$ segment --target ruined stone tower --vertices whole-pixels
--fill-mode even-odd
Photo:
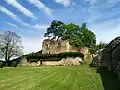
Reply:
[[[70,45],[68,40],[60,40],[56,41],[48,39],[47,39],[43,41],[42,48],[42,54],[56,54],[64,52],[77,52],[77,49],[74,48]]]

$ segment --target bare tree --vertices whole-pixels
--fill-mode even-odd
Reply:
[[[8,31],[3,32],[5,33],[0,34],[0,56],[4,57],[6,62],[8,63],[9,60],[13,57],[21,56],[22,54],[22,46],[21,41],[22,43],[21,38],[22,37],[18,36],[15,32]]]

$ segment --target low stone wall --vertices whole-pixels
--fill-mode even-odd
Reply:
[[[31,62],[33,63],[28,62],[28,66],[40,66],[40,64],[41,66],[40,61],[36,62]]]
[[[18,65],[19,66],[27,66],[28,64],[27,59],[24,57],[22,57]]]
[[[82,59],[77,57],[78,58],[68,58],[64,59],[64,58],[61,60],[60,65],[81,65],[82,61]]]
[[[60,61],[42,61],[42,65],[48,66],[59,65],[60,63]]]
[[[62,60],[58,61],[42,61],[42,65],[40,61],[36,62],[28,63],[28,66],[41,66],[39,65],[52,66],[56,65],[60,66],[65,65],[63,66],[68,65],[81,65],[82,63],[82,59],[79,57],[75,57],[77,58],[65,58],[67,59],[63,58]]]

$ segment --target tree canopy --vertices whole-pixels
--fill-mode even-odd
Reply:
[[[79,47],[86,47],[84,46],[89,47],[94,47],[92,46],[96,45],[96,37],[94,33],[87,28],[86,23],[83,23],[81,26],[81,27],[78,25],[72,23],[68,24],[66,24],[60,21],[55,21],[55,19],[52,23],[51,21],[51,24],[49,28],[47,28],[47,31],[44,36],[54,40],[59,40],[57,39],[64,40],[69,40],[70,44],[73,46],[78,48]]]
[[[5,31],[4,33],[0,35],[0,56],[5,58],[6,61],[9,61],[12,57],[16,57],[22,55],[22,50],[21,37],[19,36],[14,32],[9,31]]]
[[[109,43],[99,42],[99,44],[95,45],[94,48],[91,48],[90,51],[92,54],[96,53],[96,51],[98,51],[102,49],[106,48],[106,47],[108,44]]]
[[[50,38],[54,39],[58,39],[61,38],[62,35],[60,35],[64,32],[63,27],[63,25],[64,23],[60,21],[56,21],[54,19],[51,23],[50,27],[46,29],[48,30],[47,31],[44,36]]]

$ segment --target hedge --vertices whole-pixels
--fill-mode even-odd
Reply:
[[[36,62],[40,60],[45,61],[58,61],[62,59],[62,58],[73,57],[79,57],[84,58],[84,55],[82,53],[76,52],[63,52],[65,53],[53,54],[38,54],[34,53],[27,55],[26,56],[27,60],[30,62]]]
[[[9,61],[4,61],[0,60],[0,68],[7,67],[5,66],[12,67],[17,67],[17,66],[20,62],[20,58],[16,58],[18,59],[14,59]]]
[[[4,64],[4,63],[0,61],[0,68],[3,68]]]
[[[58,54],[58,56],[63,58],[72,57],[79,57],[84,58],[84,55],[82,53],[78,52],[64,52],[66,53],[62,53]]]

